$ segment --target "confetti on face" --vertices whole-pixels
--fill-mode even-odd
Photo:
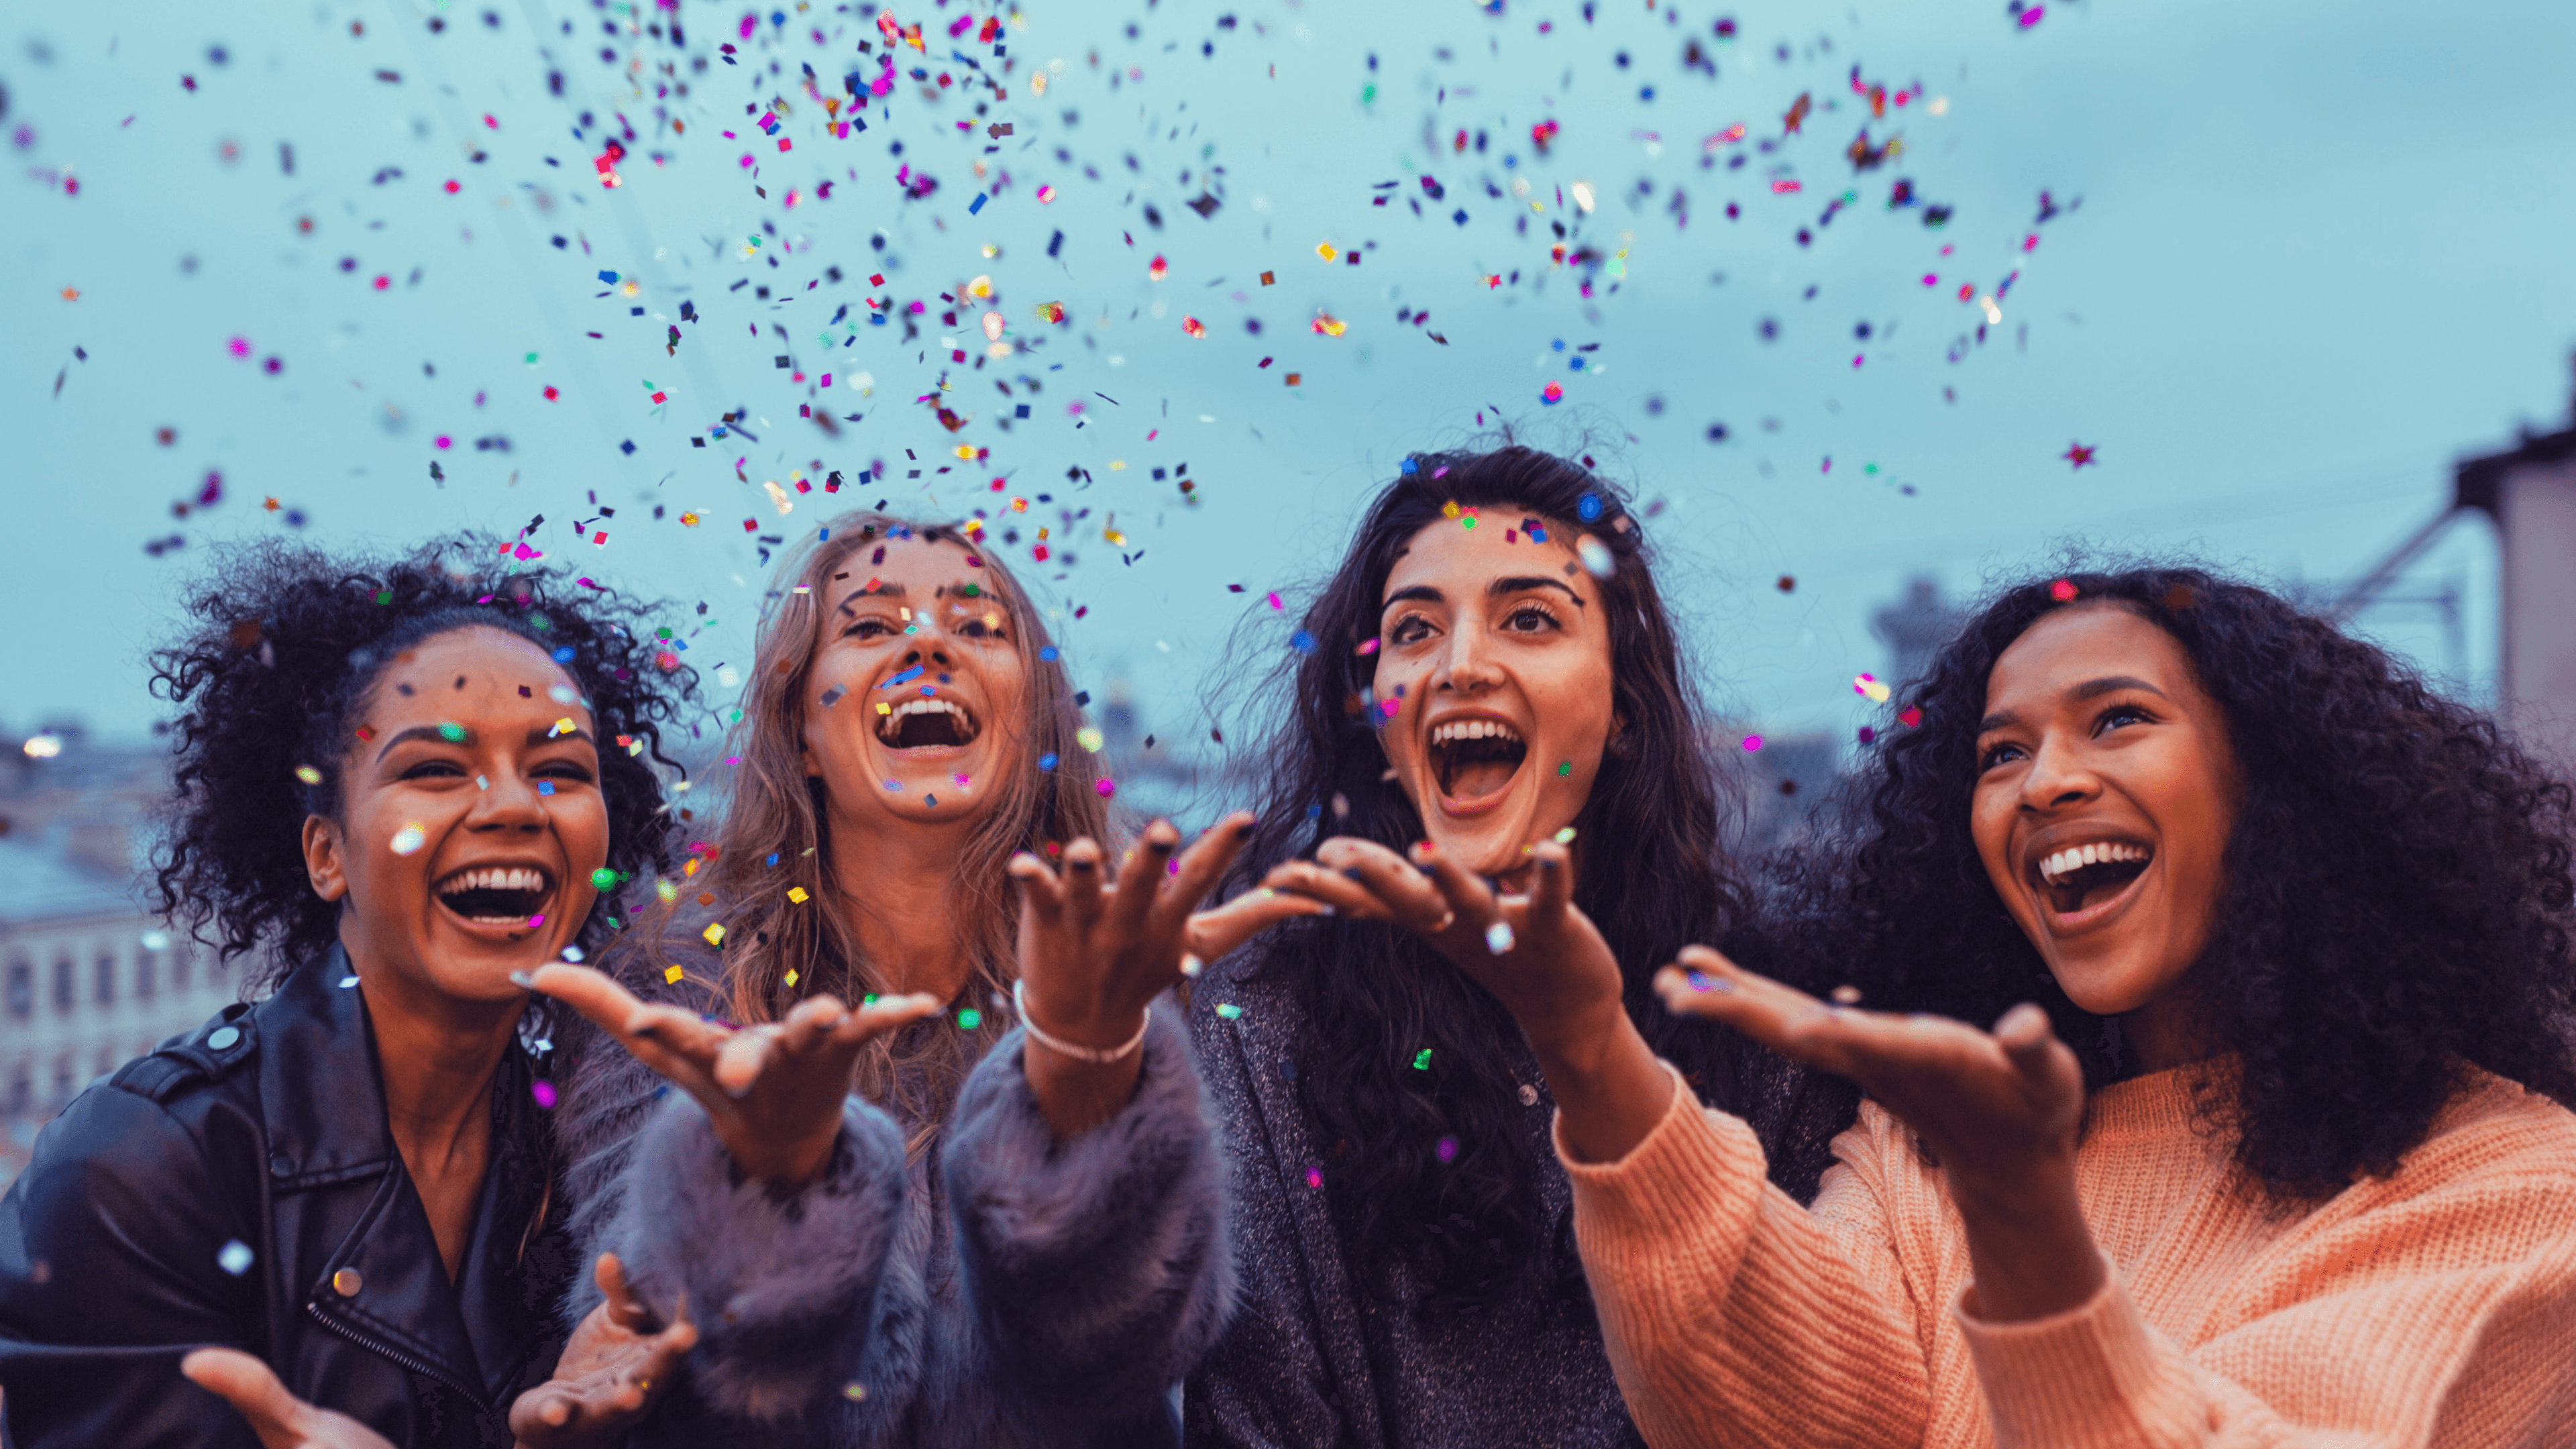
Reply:
[[[406,824],[396,831],[389,844],[394,853],[401,856],[407,856],[420,850],[425,842],[425,833],[418,824]]]
[[[1577,539],[1576,550],[1585,568],[1596,578],[1607,579],[1613,575],[1616,566],[1615,559],[1608,547],[1596,538],[1587,535]]]
[[[1489,925],[1484,934],[1485,944],[1490,954],[1500,956],[1508,953],[1513,949],[1515,942],[1514,934],[1508,922],[1497,920]]]

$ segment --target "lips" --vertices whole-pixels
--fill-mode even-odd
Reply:
[[[1528,745],[1519,729],[1504,719],[1481,716],[1450,716],[1429,724],[1425,748],[1435,781],[1445,804],[1473,806],[1493,799],[1507,789],[1527,761]]]
[[[980,725],[970,709],[952,698],[942,696],[909,698],[893,705],[888,712],[877,717],[878,742],[893,751],[958,748],[971,744],[980,734]]]
[[[2061,832],[2052,839],[2035,839],[2026,849],[2026,872],[2035,893],[2063,923],[2090,922],[2109,907],[2127,897],[2156,857],[2152,846],[2143,841],[2111,835],[2076,836]]]
[[[445,908],[474,926],[524,928],[531,918],[544,913],[558,882],[544,867],[525,864],[467,867],[441,878],[433,886],[433,893]]]

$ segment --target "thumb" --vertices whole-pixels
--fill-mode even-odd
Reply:
[[[2050,1073],[2056,1039],[2047,1013],[2035,1004],[2024,1002],[2008,1010],[1997,1022],[1993,1034],[2017,1070],[2025,1077],[2036,1081],[2045,1079]]]
[[[266,1449],[297,1449],[306,1441],[312,1409],[291,1394],[265,1362],[245,1352],[227,1348],[203,1348],[190,1353],[181,1360],[181,1372],[193,1382],[227,1400],[249,1424]]]

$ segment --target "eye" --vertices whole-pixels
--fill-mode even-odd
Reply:
[[[1429,637],[1433,628],[1428,620],[1417,614],[1409,614],[1400,618],[1386,633],[1386,639],[1391,644],[1401,646],[1419,642]]]
[[[450,760],[433,758],[419,761],[405,768],[398,778],[405,780],[450,777],[462,778],[464,770]]]
[[[2007,741],[2000,741],[1986,747],[1981,753],[1978,767],[1981,772],[1993,769],[2001,765],[2024,757],[2025,753],[2020,745]]]
[[[539,767],[535,773],[542,778],[551,778],[589,784],[593,777],[592,772],[578,762],[567,760],[558,760]]]
[[[1562,627],[1556,615],[1545,606],[1535,602],[1525,602],[1515,607],[1503,622],[1503,629],[1512,632],[1553,632]]]
[[[1002,639],[1008,636],[995,620],[982,616],[976,616],[961,620],[954,631],[962,637],[985,639]]]
[[[844,630],[843,638],[855,637],[865,639],[893,636],[896,632],[889,620],[877,615],[865,615],[857,619]]]
[[[2096,736],[2129,725],[2152,722],[2154,717],[2141,705],[2134,702],[2115,702],[2104,709],[2095,722],[2094,731]]]

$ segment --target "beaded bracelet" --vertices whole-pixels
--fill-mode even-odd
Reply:
[[[1014,981],[1013,1001],[1022,1025],[1028,1037],[1057,1053],[1089,1064],[1108,1064],[1125,1058],[1141,1048],[1150,1025],[1150,1006],[1145,1007],[1138,1032],[1121,1046],[1106,1050],[1086,1047],[1054,1037],[1040,1028],[1028,1012],[1025,1004],[1023,983]]]

